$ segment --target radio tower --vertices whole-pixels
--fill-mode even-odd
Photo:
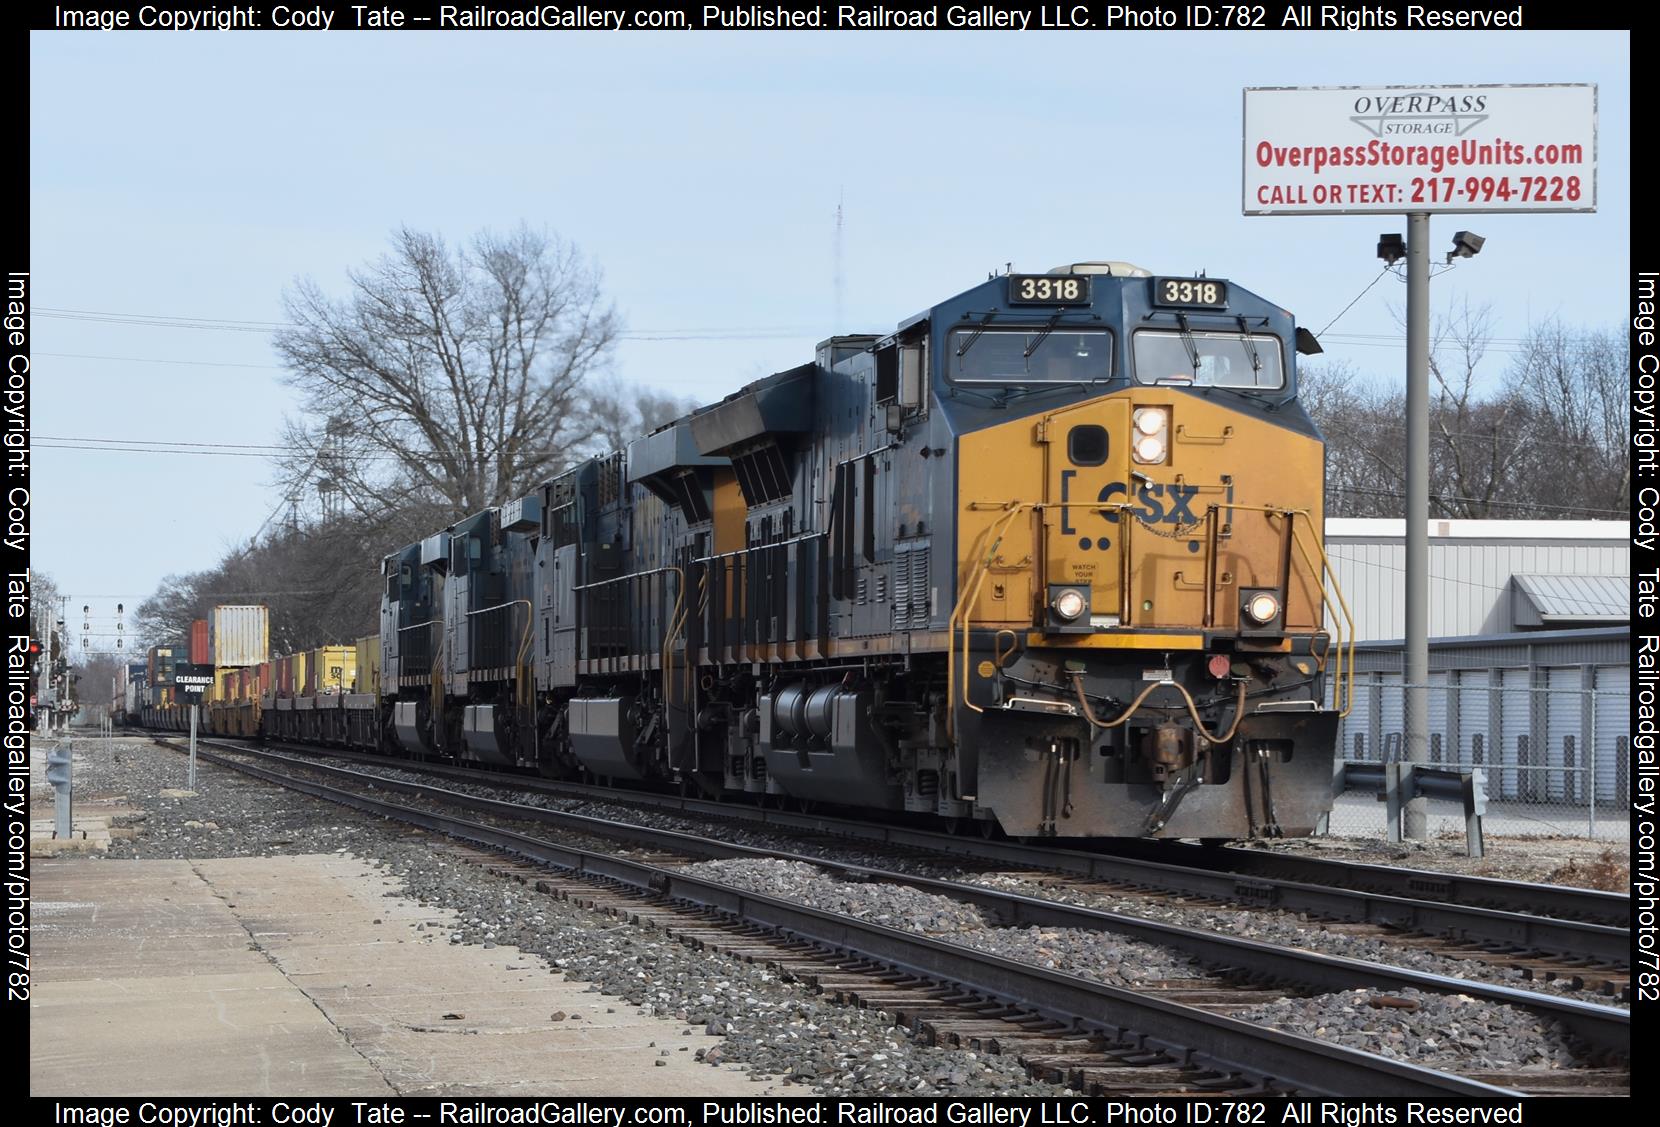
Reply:
[[[843,204],[844,188],[838,188],[838,204],[835,212],[833,285],[834,289],[834,319],[832,327],[832,334],[840,332],[843,327],[844,300],[843,245],[844,215]]]

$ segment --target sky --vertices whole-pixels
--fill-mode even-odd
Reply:
[[[400,224],[459,240],[526,222],[570,238],[597,263],[629,333],[613,357],[616,377],[708,402],[759,376],[801,363],[831,331],[881,331],[1005,267],[1033,273],[1076,260],[1119,259],[1172,275],[1204,270],[1277,301],[1318,332],[1378,275],[1377,235],[1406,228],[1400,216],[1244,217],[1240,208],[1242,87],[1584,82],[1599,84],[1597,214],[1444,216],[1432,220],[1432,249],[1465,226],[1487,237],[1481,255],[1434,279],[1432,307],[1491,303],[1496,341],[1483,379],[1497,381],[1516,338],[1545,318],[1602,329],[1624,320],[1630,253],[1630,43],[1628,33],[1123,33],[1068,33],[32,33],[30,52],[30,230],[34,320],[33,436],[91,446],[132,439],[231,446],[217,454],[34,449],[32,564],[102,625],[151,594],[164,575],[205,569],[261,528],[281,502],[263,455],[297,405],[270,345],[284,289],[305,276],[342,294],[347,270],[376,258]],[[1382,382],[1401,382],[1403,283],[1380,280],[1322,338],[1327,354]],[[122,322],[134,313],[173,324]]]

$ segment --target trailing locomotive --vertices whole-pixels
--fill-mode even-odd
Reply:
[[[357,646],[353,684],[301,696],[293,672],[235,678],[214,725],[639,785],[924,814],[1020,836],[1237,838],[1310,832],[1329,806],[1335,737],[1350,678],[1342,607],[1322,551],[1323,443],[1297,398],[1296,354],[1319,348],[1286,312],[1226,280],[1158,277],[1123,263],[1083,263],[1042,274],[996,276],[875,336],[833,336],[811,362],[760,380],[607,456],[586,461],[504,507],[476,514],[386,557],[380,635]]]

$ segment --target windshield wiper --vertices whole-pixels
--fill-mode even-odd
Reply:
[[[956,356],[960,359],[977,342],[987,329],[998,312],[993,310],[987,312],[984,317],[973,331],[956,351]]]
[[[1240,328],[1242,340],[1253,368],[1253,384],[1257,383],[1256,378],[1262,370],[1262,362],[1247,325],[1245,316],[1241,315],[1237,318]]]
[[[1029,359],[1055,329],[1061,318],[1061,311],[1056,311],[1044,326],[1034,337],[1023,353],[1023,359]]]
[[[1188,356],[1192,368],[1194,381],[1197,382],[1200,364],[1200,356],[1185,313],[1178,313],[1177,318],[1180,331],[1180,337]]]

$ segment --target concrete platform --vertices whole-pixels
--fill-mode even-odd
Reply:
[[[33,865],[35,977],[30,1022],[30,1095],[733,1095],[805,1094],[804,1089],[752,1082],[737,1066],[709,1067],[691,1058],[716,1039],[595,993],[548,970],[542,961],[515,948],[453,945],[446,939],[454,916],[388,894],[393,884],[367,863],[341,855],[177,861],[38,860]]]

